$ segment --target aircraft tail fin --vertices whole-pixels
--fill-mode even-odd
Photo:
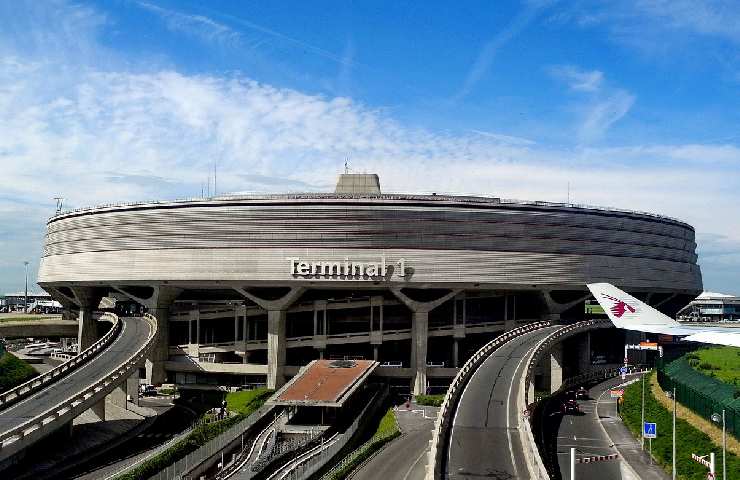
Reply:
[[[607,283],[595,283],[586,285],[612,322],[618,328],[646,331],[660,333],[667,328],[674,328],[680,325],[678,322],[641,301],[635,298],[611,284]]]

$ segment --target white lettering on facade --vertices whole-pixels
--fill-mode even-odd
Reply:
[[[358,279],[372,279],[385,278],[388,274],[388,269],[385,256],[381,256],[379,261],[354,261],[345,256],[342,262],[332,261],[322,261],[314,262],[304,261],[297,257],[285,257],[289,263],[289,267],[290,275],[294,276],[317,277],[344,277]],[[400,258],[395,264],[397,268],[390,273],[395,276],[404,277],[406,272],[405,262],[405,258]]]

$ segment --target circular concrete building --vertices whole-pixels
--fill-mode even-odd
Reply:
[[[160,321],[161,347],[153,357],[149,375],[161,381],[165,376],[179,383],[261,383],[277,386],[301,366],[316,358],[368,358],[382,362],[377,374],[410,380],[418,393],[436,378],[449,378],[472,351],[505,329],[542,318],[564,321],[582,319],[588,294],[586,283],[607,281],[641,297],[668,314],[673,314],[703,290],[693,227],[677,220],[653,214],[542,202],[526,202],[487,197],[381,194],[377,175],[341,175],[335,193],[232,196],[182,201],[115,205],[60,213],[49,220],[38,283],[66,306],[84,311],[95,307],[101,297],[115,297],[123,309],[133,301],[155,312]]]

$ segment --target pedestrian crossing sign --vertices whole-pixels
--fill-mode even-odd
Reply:
[[[646,438],[656,438],[657,436],[657,432],[656,423],[645,422],[643,426],[643,437]]]

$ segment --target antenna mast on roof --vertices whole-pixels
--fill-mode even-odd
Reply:
[[[343,173],[347,174],[349,173],[348,158],[345,158],[344,166],[345,168],[345,172]]]
[[[62,210],[62,206],[64,198],[62,197],[54,197],[54,198],[56,201],[56,213],[60,213]]]

